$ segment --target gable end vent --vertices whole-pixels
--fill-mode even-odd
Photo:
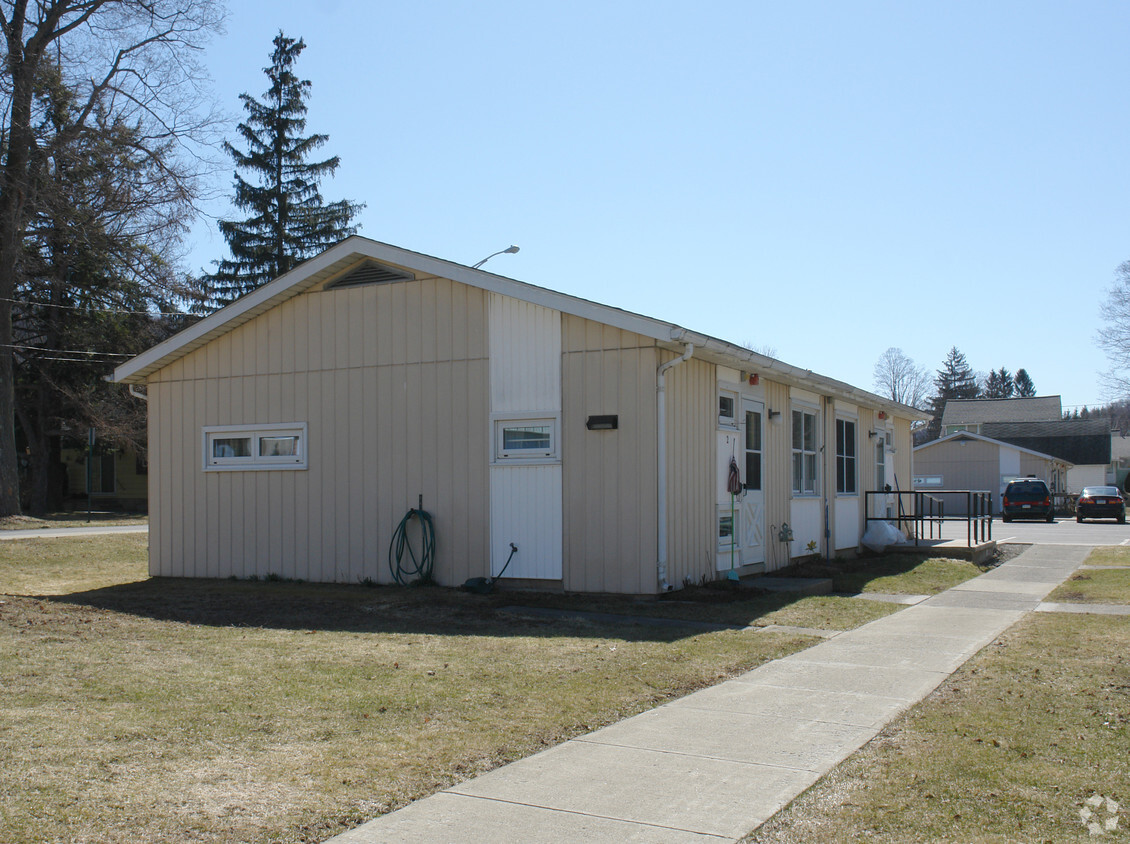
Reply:
[[[415,280],[414,274],[406,271],[369,261],[356,268],[339,279],[326,286],[327,290],[371,284],[379,284]]]

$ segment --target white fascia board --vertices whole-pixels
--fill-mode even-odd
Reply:
[[[925,421],[931,418],[931,414],[868,392],[843,382],[792,365],[716,338],[700,334],[672,325],[672,342],[677,343],[693,343],[695,347],[694,357],[738,369],[757,372],[773,380],[835,398],[841,398],[868,408],[884,410],[912,421]]]
[[[313,286],[338,265],[364,258],[401,266],[422,274],[447,278],[480,289],[501,294],[660,340],[669,339],[675,326],[668,323],[393,246],[358,236],[352,236],[300,265],[293,270],[232,303],[116,368],[112,381],[128,383],[144,383],[147,375],[264,311]]]
[[[112,380],[121,383],[144,383],[148,374],[203,345],[213,337],[223,334],[286,299],[317,283],[316,275],[327,270],[339,261],[350,256],[354,250],[347,248],[348,239],[308,261],[185,329],[116,368]]]
[[[118,367],[112,379],[119,382],[143,383],[147,375],[262,312],[311,287],[354,260],[368,258],[428,275],[450,279],[485,291],[497,293],[648,337],[667,350],[682,352],[687,342],[694,344],[694,358],[738,369],[755,370],[783,383],[882,410],[913,421],[926,421],[931,415],[830,378],[788,364],[737,345],[666,322],[355,235],[303,263],[303,264]]]

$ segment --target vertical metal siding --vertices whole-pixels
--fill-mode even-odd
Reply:
[[[666,492],[668,515],[668,582],[675,584],[715,577],[716,530],[715,525],[715,435],[717,410],[715,365],[692,359],[667,371],[666,377],[668,488]],[[663,352],[662,361],[669,360],[677,355]]]
[[[563,318],[562,400],[564,587],[568,591],[652,593],[656,590],[656,370],[660,356],[653,340],[566,314]],[[589,415],[617,414],[619,429],[612,431],[587,431],[585,423]]]
[[[544,465],[540,466],[496,466],[491,469],[491,543],[492,575],[497,577],[510,555],[510,543],[514,543],[519,549],[506,572],[507,577],[559,580],[562,576],[561,465]]]
[[[491,411],[496,412],[557,411],[561,410],[561,312],[497,294],[490,294],[489,341],[490,353]]]
[[[512,413],[560,414],[561,408],[561,312],[497,294],[490,294],[488,322],[491,414]],[[498,462],[490,469],[491,574],[498,574],[507,559],[511,541],[520,548],[506,573],[506,577],[561,580],[562,576],[562,465],[529,466]],[[561,427],[557,431],[558,456],[562,455]]]
[[[421,493],[438,526],[436,580],[451,585],[483,572],[488,553],[488,374],[485,294],[441,278],[301,295],[224,336],[150,377],[151,573],[164,575],[221,577],[277,574],[319,581],[389,580],[385,556],[393,528]],[[202,427],[214,424],[307,422],[309,467],[306,471],[202,472]]]

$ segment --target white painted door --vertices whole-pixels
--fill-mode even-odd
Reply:
[[[737,521],[740,564],[745,565],[765,562],[765,505],[763,485],[763,431],[764,405],[760,402],[742,398],[741,434],[742,460],[740,464],[743,488],[740,498],[740,515]]]

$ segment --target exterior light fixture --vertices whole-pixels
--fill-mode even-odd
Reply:
[[[618,429],[618,415],[592,415],[587,418],[586,427],[589,430],[614,430]]]
[[[502,254],[515,254],[520,251],[519,247],[515,245],[512,245],[507,248],[496,252],[489,255],[485,258],[473,265],[472,268],[478,268],[482,266],[493,257]]]

